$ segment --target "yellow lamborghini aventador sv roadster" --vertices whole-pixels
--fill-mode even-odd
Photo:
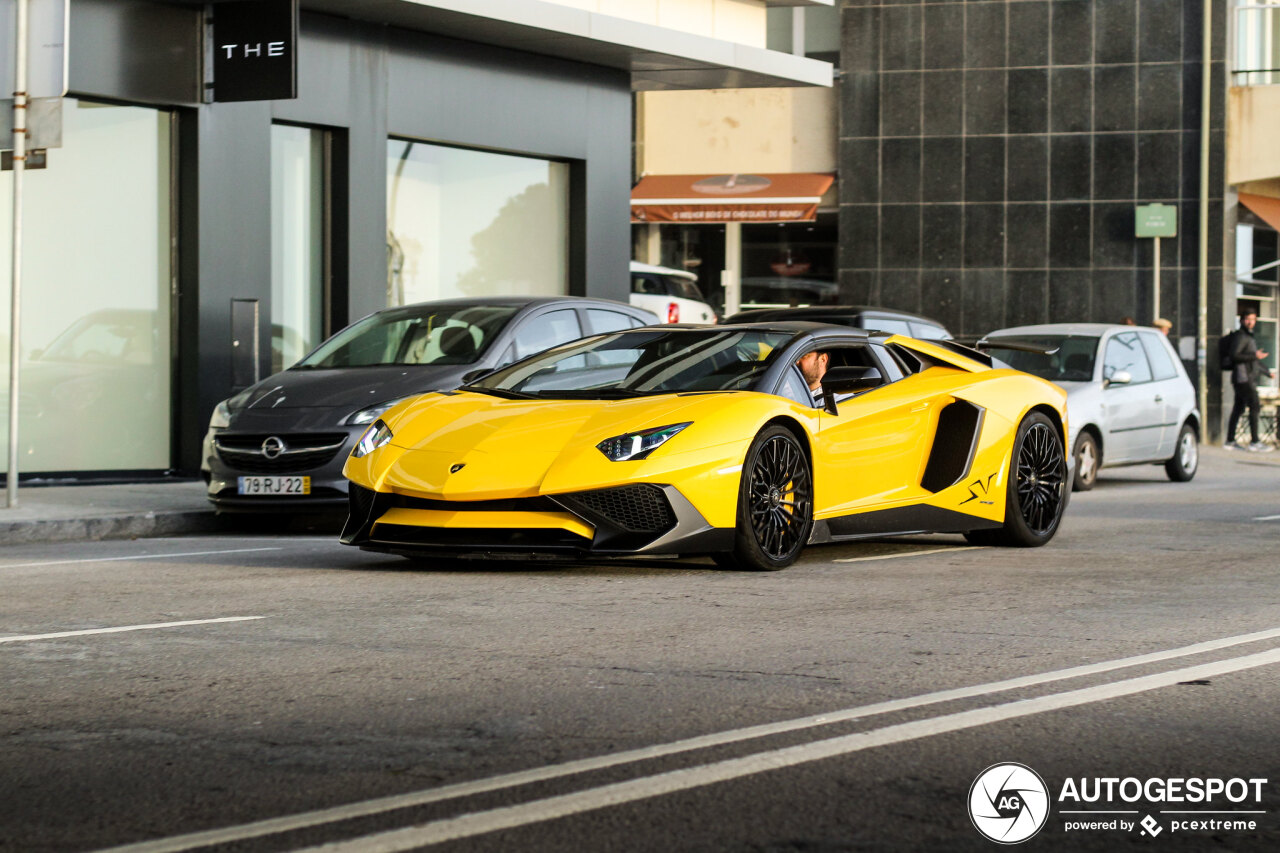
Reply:
[[[350,484],[350,513],[341,541],[364,548],[409,556],[530,554],[586,557],[709,554],[721,565],[752,570],[780,570],[795,561],[805,545],[889,534],[932,532],[961,533],[976,542],[1038,547],[1055,536],[1069,496],[1070,470],[1064,448],[1066,397],[1061,388],[952,342],[928,341],[813,323],[783,322],[704,327],[670,325],[619,331],[566,344],[489,373],[460,388],[408,399],[383,414],[362,437],[343,469]]]

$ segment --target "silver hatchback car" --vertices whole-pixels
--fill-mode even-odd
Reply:
[[[1100,468],[1142,464],[1163,464],[1170,480],[1189,481],[1196,474],[1201,423],[1195,391],[1183,365],[1167,337],[1155,328],[1084,323],[1021,326],[988,333],[984,349],[997,360],[1060,385],[1068,394],[1068,444],[1075,456],[1074,489],[1092,489]],[[1055,351],[1049,354],[1000,347],[1001,342],[1027,344]]]

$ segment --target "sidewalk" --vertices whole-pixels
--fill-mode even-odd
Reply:
[[[192,480],[146,484],[51,486],[20,486],[16,508],[0,508],[0,546],[61,541],[87,541],[197,533],[220,529],[220,525],[206,496],[203,482]]]

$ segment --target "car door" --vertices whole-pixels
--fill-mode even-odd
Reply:
[[[824,348],[832,353],[832,364],[876,366],[886,378],[885,384],[837,404],[837,414],[819,411],[819,435],[814,447],[815,511],[828,518],[882,505],[891,505],[921,498],[925,495],[920,483],[929,443],[921,440],[935,415],[935,398],[939,392],[935,381],[921,374],[891,381],[902,374],[896,366],[882,362],[873,346],[859,345]]]
[[[1105,417],[1104,438],[1104,458],[1107,464],[1156,458],[1159,445],[1164,415],[1158,383],[1153,382],[1151,369],[1138,330],[1116,332],[1103,339],[1103,408]],[[1128,373],[1129,382],[1116,382],[1115,377]]]
[[[1138,335],[1146,351],[1152,372],[1155,401],[1161,409],[1161,432],[1155,453],[1156,458],[1165,459],[1173,455],[1183,417],[1194,405],[1194,390],[1178,369],[1174,360],[1175,354],[1164,335],[1157,331],[1141,330]]]

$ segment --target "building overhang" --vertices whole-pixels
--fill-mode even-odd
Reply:
[[[300,0],[304,10],[392,26],[628,71],[635,91],[816,86],[831,86],[832,64],[795,55],[749,46],[539,0]],[[802,5],[831,5],[820,0],[798,0]],[[798,5],[794,1],[775,5]]]

